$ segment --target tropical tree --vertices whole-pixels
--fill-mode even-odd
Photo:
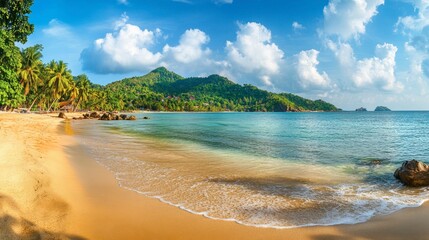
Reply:
[[[76,85],[78,90],[77,97],[78,101],[73,111],[75,111],[82,103],[86,103],[88,101],[89,93],[91,88],[91,84],[87,76],[85,75],[80,75],[76,77]]]
[[[21,51],[21,68],[19,71],[19,75],[20,83],[24,89],[24,95],[27,96],[31,89],[37,91],[38,86],[42,83],[41,75],[40,75],[43,64],[41,60],[42,56],[41,52],[43,48],[40,44],[34,46],[26,48]]]
[[[53,60],[48,64],[48,70],[50,77],[48,83],[48,85],[51,91],[53,99],[53,101],[51,105],[48,110],[49,111],[56,102],[58,102],[64,93],[69,90],[72,78],[71,71],[67,68],[67,64],[62,61],[61,60],[57,62]]]
[[[27,40],[27,36],[33,32],[34,26],[28,22],[28,14],[31,12],[30,7],[34,1],[30,0],[22,0],[18,1],[4,0],[0,0],[0,107],[6,108],[9,107],[16,107],[24,100],[24,96],[22,94],[22,87],[19,83],[17,72],[20,68],[20,54],[19,50],[15,45],[16,42],[25,43]]]

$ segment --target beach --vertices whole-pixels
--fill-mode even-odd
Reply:
[[[376,217],[363,224],[307,227],[287,229],[259,228],[241,225],[235,222],[209,219],[202,216],[190,213],[160,201],[120,187],[113,173],[99,164],[83,150],[84,146],[77,141],[71,121],[46,115],[5,113],[0,115],[0,239],[168,239],[343,239],[427,239],[429,232],[426,224],[429,219],[429,207],[426,203],[422,207],[405,209],[387,216]]]

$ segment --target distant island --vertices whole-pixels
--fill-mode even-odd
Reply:
[[[356,111],[361,112],[365,112],[368,110],[365,108],[361,107],[355,110]]]
[[[382,106],[377,106],[374,111],[391,111],[388,107]]]
[[[114,82],[102,87],[104,91],[108,92],[112,99],[120,99],[128,109],[137,109],[157,111],[207,111],[211,112],[228,111],[251,112],[281,112],[292,111],[296,112],[303,111],[337,111],[340,110],[333,105],[322,100],[311,100],[289,93],[274,93],[263,90],[248,84],[240,85],[235,83],[224,77],[217,75],[211,75],[207,77],[197,77],[185,78],[173,72],[169,71],[164,67],[160,67],[143,76],[128,78]]]

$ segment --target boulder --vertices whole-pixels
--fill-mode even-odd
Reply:
[[[99,120],[111,120],[111,117],[109,113],[104,113],[104,114],[100,116]]]
[[[67,119],[67,118],[64,112],[60,112],[58,116],[60,118]]]
[[[120,114],[120,116],[122,120],[126,120],[127,119],[127,115],[125,114]]]
[[[143,117],[143,119],[147,119],[145,120],[149,119],[149,117],[145,117],[147,116]]]
[[[84,119],[89,119],[90,117],[91,116],[87,113],[83,114],[83,116]]]
[[[404,185],[415,187],[425,186],[429,186],[429,166],[425,164],[424,163],[413,159],[414,160],[403,162],[402,166],[396,170],[394,174],[395,178],[399,179]]]
[[[89,115],[90,118],[100,118],[100,114],[97,112],[91,112]]]
[[[131,115],[126,119],[129,120],[137,120],[137,118],[135,116]]]

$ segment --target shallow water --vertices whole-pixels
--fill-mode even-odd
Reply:
[[[317,225],[348,224],[366,221],[373,216],[388,214],[403,208],[419,206],[429,197],[428,188],[409,189],[404,187],[394,179],[392,173],[405,160],[414,158],[428,161],[429,151],[429,112],[342,112],[338,113],[146,113],[137,116],[150,116],[149,120],[103,122],[95,121],[76,122],[73,127],[80,133],[78,137],[87,145],[88,153],[114,173],[122,187],[153,197],[191,212],[213,218],[234,221],[247,225],[282,228]]]

